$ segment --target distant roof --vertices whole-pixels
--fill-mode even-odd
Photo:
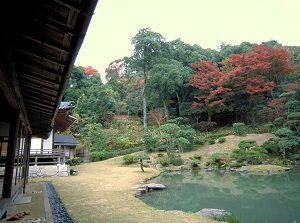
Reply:
[[[58,145],[71,146],[78,146],[79,144],[76,140],[73,135],[67,135],[55,134],[54,137],[54,145]]]
[[[75,106],[73,105],[76,104],[72,101],[68,101],[70,102],[61,102],[59,108],[55,121],[54,128],[55,131],[65,132],[70,126],[76,119],[76,118],[70,115]]]
[[[73,109],[74,108],[74,104],[76,104],[72,101],[68,101],[70,102],[61,102],[59,108],[60,109]]]

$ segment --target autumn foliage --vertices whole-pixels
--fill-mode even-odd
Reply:
[[[194,70],[193,78],[190,81],[190,85],[197,89],[194,96],[193,108],[200,112],[208,112],[208,121],[210,121],[212,114],[217,113],[223,110],[233,108],[233,110],[245,113],[248,118],[257,116],[257,111],[265,107],[264,111],[273,117],[282,115],[284,108],[282,100],[274,97],[273,92],[285,79],[289,75],[299,68],[292,68],[289,62],[289,53],[284,48],[270,48],[264,45],[256,45],[251,52],[239,54],[233,54],[228,58],[222,61],[219,66],[211,61],[207,61],[200,60],[200,62],[191,64],[191,66]],[[286,87],[287,92],[300,86],[296,83],[290,84]]]
[[[88,67],[83,67],[85,75],[86,74],[87,75],[91,75],[100,74],[97,69],[96,69],[91,66],[86,66]]]
[[[200,60],[199,64],[195,63],[191,65],[195,72],[192,79],[190,81],[190,85],[200,90],[195,96],[194,95],[195,100],[193,104],[193,108],[199,107],[203,110],[206,110],[209,116],[209,120],[212,114],[226,107],[225,102],[230,96],[229,92],[230,92],[232,88],[224,87],[224,83],[229,80],[228,76],[223,74],[212,61],[208,61]]]

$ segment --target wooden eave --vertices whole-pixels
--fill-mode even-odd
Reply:
[[[0,39],[0,89],[3,93],[11,108],[20,110],[28,122],[32,135],[44,138],[47,138],[53,127],[54,123],[62,97],[66,88],[74,62],[82,44],[98,0],[31,0],[27,1],[17,0],[11,0],[0,3],[1,13],[2,32]]]

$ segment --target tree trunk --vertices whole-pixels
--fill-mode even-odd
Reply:
[[[211,122],[212,114],[209,110],[207,111],[208,117],[207,121],[210,123]]]
[[[166,100],[162,100],[163,102],[164,110],[166,121],[169,119],[169,114],[167,106],[167,104]]]
[[[143,105],[143,119],[144,129],[146,130],[148,129],[147,122],[147,107],[146,94],[146,90],[147,74],[147,64],[144,68],[144,82],[142,91]]]
[[[144,83],[142,91],[143,105],[143,119],[144,129],[147,130],[147,103],[146,99],[145,90],[146,83]]]
[[[181,110],[181,99],[178,93],[178,92],[175,91],[176,96],[178,101],[178,108],[179,116],[181,116],[182,115]]]

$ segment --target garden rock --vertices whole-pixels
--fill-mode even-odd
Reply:
[[[158,184],[152,183],[147,185],[148,190],[160,190],[165,189],[165,186],[162,184]]]
[[[231,215],[231,213],[223,209],[216,209],[204,208],[206,209],[202,209],[198,212],[196,213],[198,214],[205,217],[216,218],[219,220],[221,220],[223,217]]]
[[[156,164],[156,168],[159,169],[163,168],[162,167],[162,164]]]

